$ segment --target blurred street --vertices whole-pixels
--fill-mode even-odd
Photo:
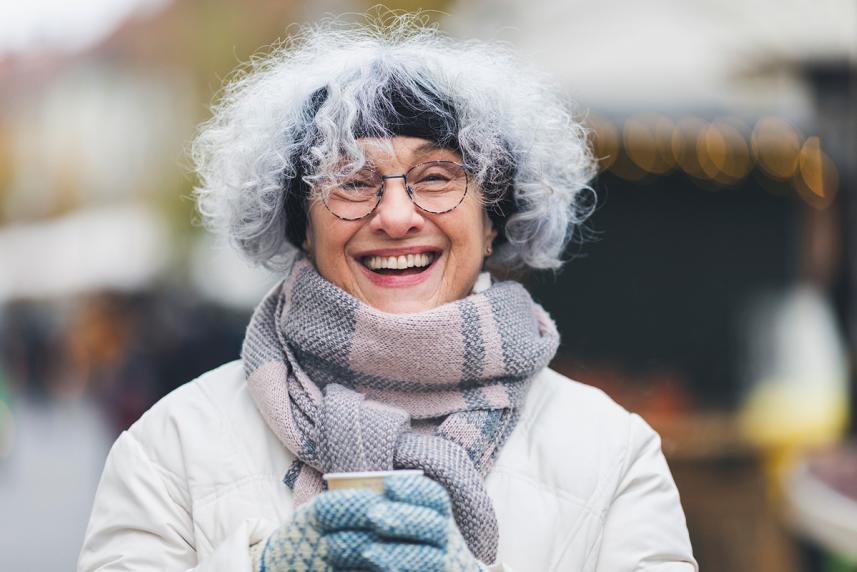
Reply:
[[[703,571],[857,572],[857,103],[857,4],[849,0],[588,2],[501,0],[388,2],[390,9],[427,9],[426,18],[456,37],[507,41],[538,69],[551,75],[588,126],[599,165],[597,210],[567,254],[569,262],[560,273],[526,276],[526,286],[557,322],[563,341],[552,368],[600,389],[658,429],[684,504],[694,550]],[[225,78],[256,53],[266,53],[299,24],[316,21],[328,13],[365,12],[371,4],[349,0],[298,1],[92,0],[64,5],[46,0],[0,10],[0,571],[73,570],[105,456],[116,437],[163,395],[217,365],[237,358],[250,312],[279,276],[251,265],[202,228],[194,206],[188,145]]]

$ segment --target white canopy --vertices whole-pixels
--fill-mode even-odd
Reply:
[[[101,289],[135,290],[147,286],[164,268],[169,261],[169,241],[164,224],[158,214],[144,207],[132,205],[115,206],[80,210],[59,218],[35,223],[11,225],[0,230],[0,259],[2,266],[0,273],[0,302],[17,298],[38,298],[79,294]]]
[[[598,109],[739,109],[793,115],[805,114],[808,103],[807,93],[791,67],[778,65],[823,60],[857,60],[857,4],[851,0],[660,0],[632,1],[624,0],[541,0],[533,3],[516,0],[461,0],[451,9],[445,25],[459,36],[509,41],[523,51],[527,60],[557,77],[575,100]]]

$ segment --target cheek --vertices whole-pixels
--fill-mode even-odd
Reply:
[[[349,225],[337,220],[328,220],[334,218],[324,209],[321,213],[316,206],[310,212],[308,224],[308,250],[317,268],[323,275],[327,271],[343,264],[345,260],[345,246],[355,231]]]
[[[457,240],[467,253],[468,258],[474,257],[481,259],[482,254],[485,247],[486,239],[491,233],[492,225],[488,216],[481,204],[475,199],[471,202],[461,205],[461,207],[468,207],[462,211],[461,217],[457,222]]]
[[[456,265],[462,265],[459,269],[465,276],[477,273],[481,270],[486,236],[490,229],[490,222],[479,204],[474,205],[467,205],[467,209],[461,212],[454,225],[449,225],[448,234],[453,246]]]

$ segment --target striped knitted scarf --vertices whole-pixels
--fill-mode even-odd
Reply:
[[[518,282],[501,282],[461,300],[416,314],[390,314],[373,309],[321,277],[306,259],[297,260],[289,274],[257,307],[249,325],[241,354],[250,393],[270,428],[297,458],[284,477],[298,505],[323,490],[322,472],[418,469],[447,488],[452,501],[454,517],[473,554],[488,564],[496,559],[498,532],[496,517],[483,480],[516,423],[532,377],[549,363],[560,341],[552,320]]]

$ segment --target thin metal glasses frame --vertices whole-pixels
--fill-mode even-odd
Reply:
[[[332,215],[341,220],[348,221],[355,221],[363,219],[375,212],[383,197],[385,190],[385,182],[389,179],[393,179],[402,178],[404,182],[406,191],[411,201],[416,207],[425,212],[433,214],[444,214],[450,212],[462,203],[466,196],[469,188],[469,171],[466,165],[454,161],[444,160],[434,160],[418,163],[411,166],[405,173],[398,175],[382,175],[374,169],[370,168],[368,169],[380,178],[381,185],[376,193],[376,200],[371,210],[359,217],[351,218],[342,217],[334,212],[327,203],[327,197],[323,196],[322,201],[325,207]],[[407,175],[417,168],[429,164],[452,164],[461,168],[465,177],[465,188],[459,201],[452,207],[443,211],[432,211],[425,208],[418,204],[414,199],[414,191],[408,183]]]

